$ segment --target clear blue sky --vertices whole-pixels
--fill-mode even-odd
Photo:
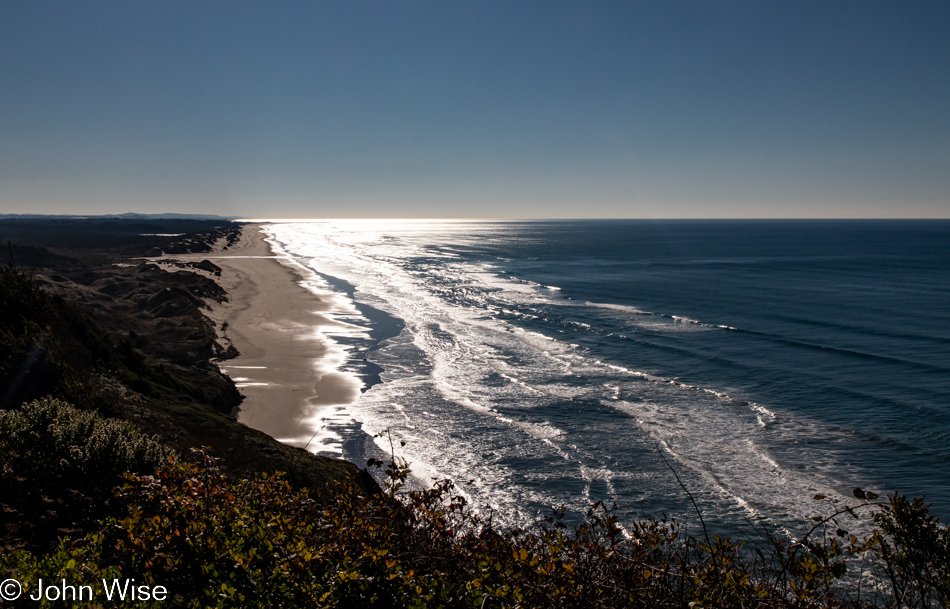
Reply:
[[[950,217],[950,1],[875,2],[748,0],[618,2],[558,1],[185,1],[11,0],[0,3],[0,213],[196,212],[258,217]]]

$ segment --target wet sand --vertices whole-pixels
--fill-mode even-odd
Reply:
[[[230,341],[240,353],[238,357],[219,363],[221,370],[232,378],[244,397],[237,420],[285,443],[306,448],[312,452],[358,460],[362,457],[366,434],[361,432],[348,407],[359,397],[363,384],[357,375],[338,371],[347,356],[345,348],[325,338],[322,330],[358,334],[366,329],[340,320],[340,316],[359,315],[350,301],[330,293],[320,294],[309,272],[287,258],[275,256],[259,225],[246,225],[239,241],[229,249],[212,254],[171,255],[164,258],[187,261],[210,260],[222,269],[221,276],[214,279],[228,292],[229,302],[214,306],[207,314],[217,325],[219,336]]]

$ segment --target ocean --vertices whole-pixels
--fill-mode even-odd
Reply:
[[[339,313],[340,323],[364,332],[323,333],[348,351],[343,370],[361,378],[365,389],[357,403],[336,406],[337,441],[309,449],[358,461],[394,451],[410,463],[418,481],[450,477],[478,510],[492,510],[506,524],[528,525],[559,505],[574,519],[597,500],[616,505],[622,521],[665,514],[696,524],[688,490],[707,523],[717,531],[735,533],[753,524],[799,531],[808,517],[828,509],[814,494],[847,503],[854,488],[925,496],[944,521],[950,514],[950,221],[562,221],[540,222],[335,221],[268,224],[265,229],[275,249],[312,271],[311,290],[344,294],[354,306]]]

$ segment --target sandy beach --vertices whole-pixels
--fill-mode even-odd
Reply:
[[[167,255],[155,261],[171,271],[179,270],[167,262],[209,260],[221,268],[221,276],[214,279],[228,292],[228,302],[214,305],[208,315],[215,323],[223,343],[230,341],[241,355],[219,363],[221,370],[232,378],[245,398],[240,408],[238,420],[285,443],[306,448],[311,452],[343,457],[343,443],[362,443],[362,434],[348,407],[359,397],[363,382],[355,375],[339,371],[346,358],[346,348],[327,339],[323,332],[360,333],[366,329],[339,318],[359,315],[350,302],[328,291],[321,293],[320,279],[288,258],[275,255],[259,225],[246,225],[239,241],[227,250],[209,254]]]

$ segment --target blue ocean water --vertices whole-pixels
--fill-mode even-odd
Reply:
[[[724,530],[752,521],[793,529],[819,510],[814,494],[846,501],[854,487],[927,496],[938,516],[950,516],[950,303],[950,221],[678,221],[440,222],[336,222],[268,225],[275,246],[324,278],[329,289],[347,292],[365,314],[361,321],[371,338],[352,343],[349,371],[373,377],[358,403],[349,406],[355,424],[372,434],[388,429],[421,479],[452,477],[478,506],[491,506],[512,523],[528,523],[555,504],[579,514],[594,500],[616,503],[624,518],[667,513],[689,520],[694,510],[672,470],[692,493],[707,520]],[[343,455],[358,461],[368,453],[349,447]]]

